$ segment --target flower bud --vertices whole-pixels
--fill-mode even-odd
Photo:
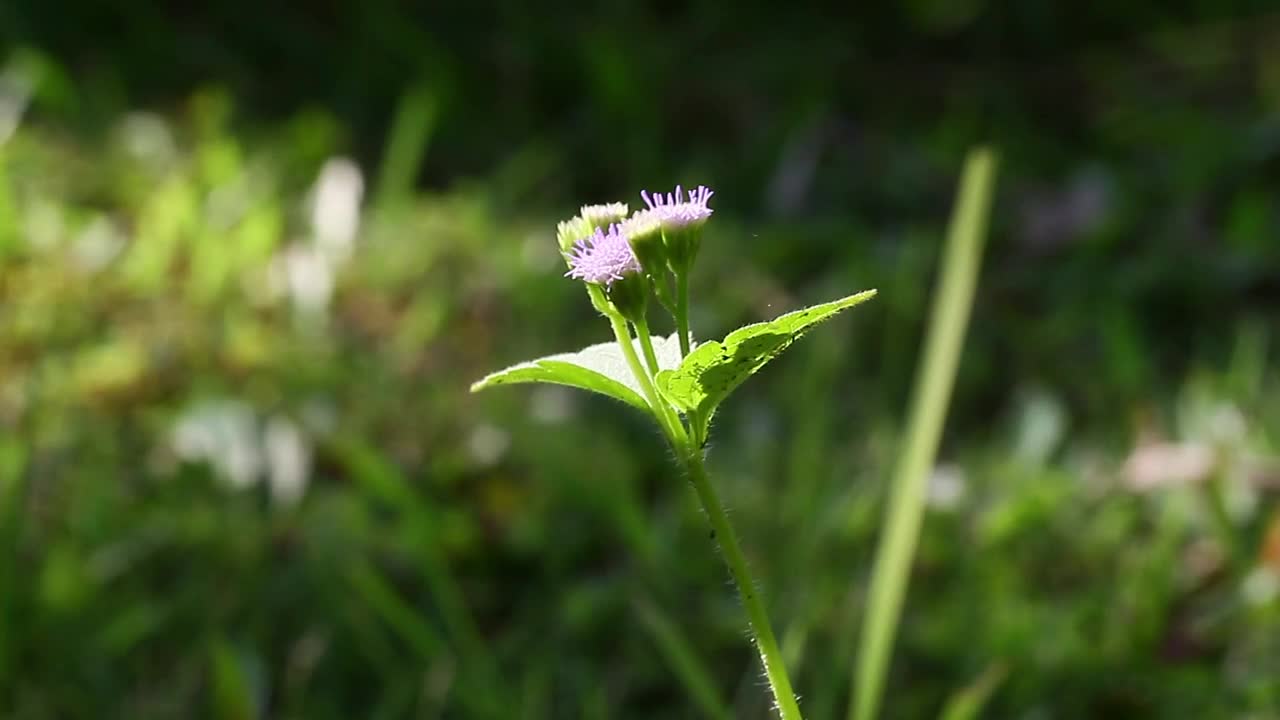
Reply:
[[[645,317],[650,293],[650,281],[644,273],[630,273],[607,285],[605,292],[609,300],[623,317],[632,322],[642,323]]]
[[[580,242],[591,236],[596,229],[587,221],[581,217],[575,217],[566,221],[560,222],[557,227],[557,240],[561,251],[567,260],[572,249]]]
[[[586,221],[592,232],[596,229],[606,229],[611,225],[620,223],[628,216],[629,210],[627,203],[618,203],[587,205],[582,207],[578,217]]]
[[[651,211],[639,211],[620,224],[620,232],[628,241],[643,270],[656,282],[660,282],[667,267],[667,256],[663,238],[663,230],[660,221]]]
[[[661,225],[667,262],[674,273],[683,274],[688,272],[696,258],[700,245],[703,226],[714,211],[708,207],[708,201],[715,193],[703,185],[688,192],[687,199],[681,186],[677,186],[674,192],[666,195],[642,191],[641,195],[648,208],[647,212],[657,218]]]

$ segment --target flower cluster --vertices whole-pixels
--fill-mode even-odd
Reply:
[[[687,192],[678,186],[667,194],[643,191],[639,194],[648,207],[628,215],[628,205],[621,203],[583,206],[578,216],[559,224],[557,233],[558,241],[569,267],[568,276],[607,287],[631,274],[647,274],[655,278],[664,272],[668,263],[675,272],[686,272],[697,246],[697,232],[714,211],[707,205],[714,192],[703,185]]]

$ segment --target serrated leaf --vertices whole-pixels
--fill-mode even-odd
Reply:
[[[603,394],[631,405],[648,413],[649,406],[622,353],[622,349],[616,341],[589,346],[579,352],[557,354],[522,363],[491,374],[473,384],[470,391],[475,392],[498,385],[539,382],[564,385]],[[655,336],[651,338],[661,369],[677,368],[681,360],[678,339],[674,334],[667,338]],[[637,354],[642,356],[641,347],[634,341]]]
[[[658,389],[666,398],[685,414],[698,419],[700,432],[705,433],[706,426],[718,405],[747,378],[785,350],[797,339],[814,326],[848,308],[866,301],[876,294],[876,290],[868,290],[848,297],[785,314],[771,321],[744,326],[732,332],[721,341],[708,342],[694,349],[675,370],[660,372],[656,378]]]

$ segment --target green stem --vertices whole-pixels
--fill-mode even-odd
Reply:
[[[655,418],[674,447],[678,449],[687,444],[688,438],[669,406],[658,394],[649,376],[635,351],[625,320],[614,312],[607,315],[626,362],[641,388],[644,395],[653,410]]]
[[[921,526],[929,472],[934,463],[976,285],[988,215],[993,193],[996,159],[989,149],[971,151],[965,165],[958,197],[949,228],[939,287],[934,297],[931,318],[903,445],[893,477],[887,518],[875,561],[855,672],[855,692],[849,707],[850,720],[870,720],[877,715],[891,653],[893,636],[900,615],[912,559]]]
[[[650,331],[646,319],[642,318],[633,322],[648,367],[652,375],[656,376],[661,369],[652,343]]]
[[[670,313],[674,317],[676,313],[675,307],[671,296],[671,292],[666,281],[665,275],[654,276],[653,283],[653,288],[655,296],[660,305]]]
[[[690,479],[711,524],[714,536],[718,541],[726,564],[738,589],[747,612],[750,625],[781,720],[803,720],[784,665],[783,659],[769,622],[768,616],[724,508],[707,475],[699,448],[688,448],[686,458]]]
[[[689,299],[689,275],[687,271],[676,274],[677,291],[676,306],[676,319],[681,353],[681,357],[687,356],[690,351],[688,307]]]
[[[709,480],[703,465],[696,421],[692,423],[694,435],[693,442],[669,404],[661,398],[635,352],[625,320],[614,312],[608,312],[607,316],[629,367],[654,411],[654,415],[678,454],[685,458],[691,480],[718,540],[727,565],[747,609],[749,622],[781,720],[803,720],[763,603],[760,599],[726,512]],[[646,360],[655,374],[659,368],[645,320],[634,322]],[[687,313],[682,313],[681,343],[686,354],[688,347]],[[687,283],[682,283],[680,296],[687,307]]]
[[[662,399],[660,393],[655,390],[654,395],[658,404],[653,407],[655,411],[665,416],[666,423],[668,427],[668,436],[673,444],[684,441],[686,437],[679,419],[669,404]],[[656,376],[661,368],[655,353],[646,319],[642,318],[634,323],[637,336],[652,376]],[[650,400],[651,404],[656,400]],[[679,433],[674,432],[679,429]]]

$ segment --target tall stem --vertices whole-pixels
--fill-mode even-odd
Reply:
[[[659,395],[633,347],[626,321],[615,313],[606,313],[626,361],[652,408],[656,419],[679,455],[684,457],[692,484],[709,519],[727,565],[747,610],[749,622],[781,720],[803,720],[776,640],[770,625],[765,607],[759,596],[727,514],[707,475],[702,459],[696,421],[692,422],[693,441],[670,406]],[[683,275],[678,285],[678,323],[683,355],[689,350],[687,316],[688,285]],[[641,346],[654,375],[659,369],[646,322],[642,319],[635,323]]]
[[[676,274],[677,291],[676,306],[676,319],[681,353],[681,357],[687,356],[690,351],[688,308],[689,300],[689,273],[685,271]]]
[[[760,597],[724,508],[707,475],[699,448],[687,448],[686,460],[690,479],[711,524],[714,536],[718,541],[726,564],[738,589],[747,612],[750,625],[781,720],[803,720],[783,662],[783,658],[770,625],[766,609]]]

